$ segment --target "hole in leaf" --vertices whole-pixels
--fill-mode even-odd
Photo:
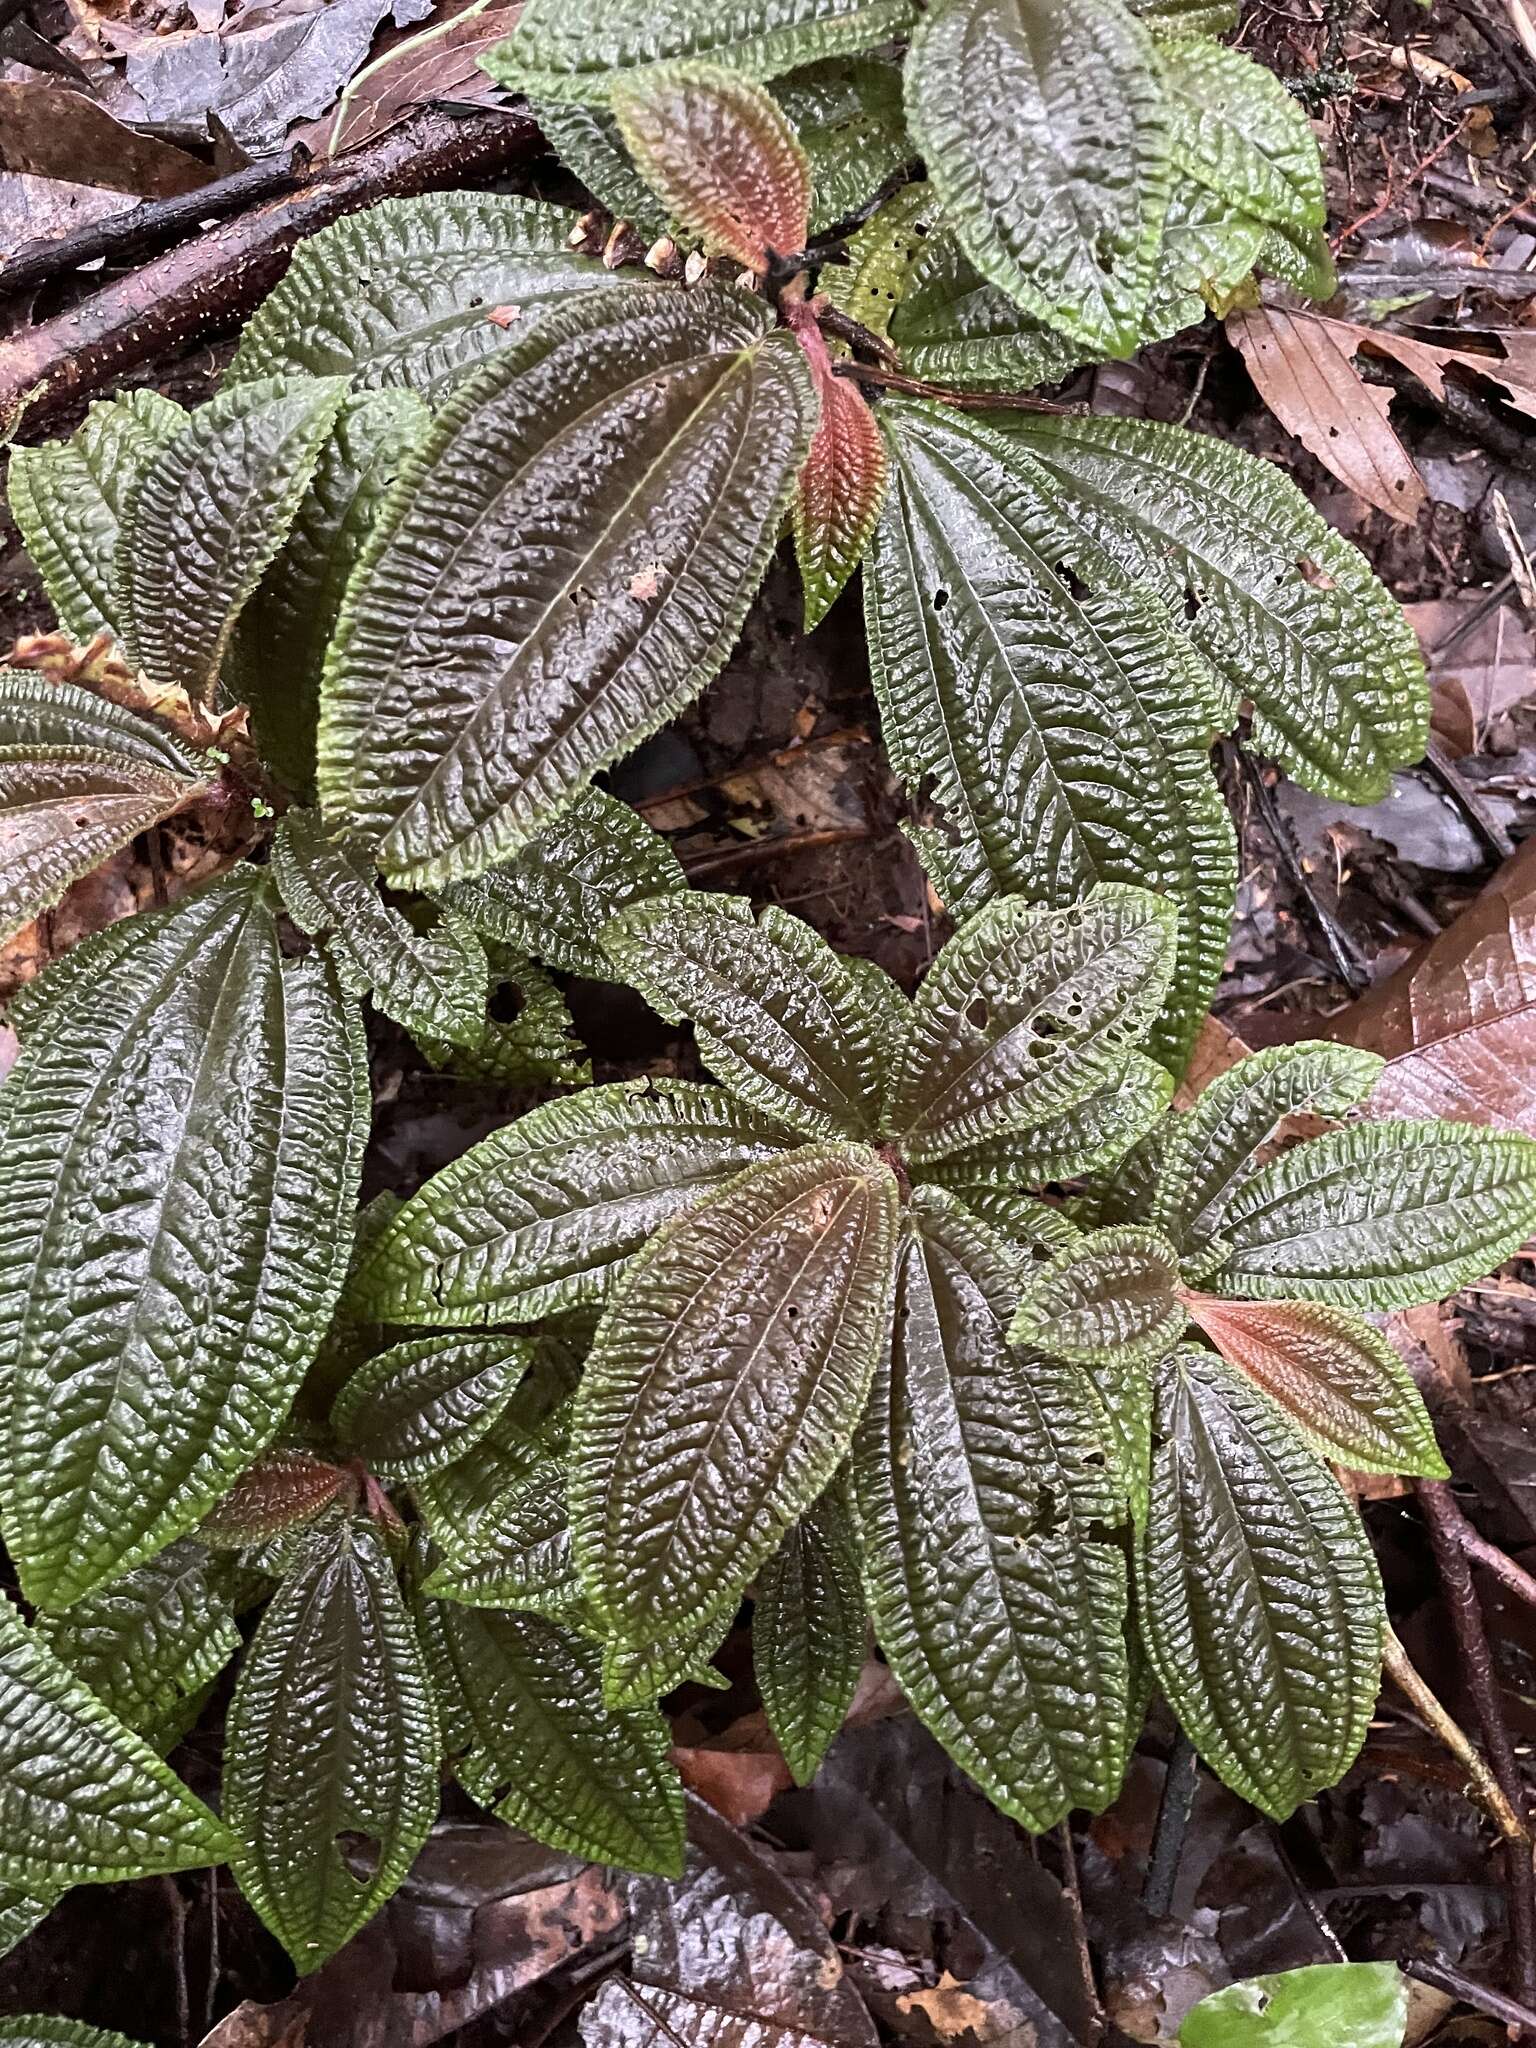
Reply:
[[[488,1006],[489,1015],[495,1021],[502,1023],[512,1023],[521,1013],[524,1006],[523,992],[517,983],[509,981],[500,984],[492,991]]]
[[[350,1874],[362,1886],[366,1886],[373,1881],[381,1865],[383,1844],[379,1837],[349,1831],[340,1833],[335,1838],[335,1845]]]
[[[934,591],[933,600],[933,609],[937,612],[945,608],[949,600],[949,592],[943,588]]]
[[[1183,595],[1183,610],[1186,621],[1193,622],[1199,615],[1203,602],[1202,594],[1192,585],[1186,585]]]
[[[989,1006],[983,997],[977,996],[968,1004],[965,1014],[968,1022],[978,1029],[986,1028],[990,1015]]]
[[[792,1320],[798,1318],[800,1310],[797,1304],[792,1303],[787,1306],[786,1313],[787,1317]]]

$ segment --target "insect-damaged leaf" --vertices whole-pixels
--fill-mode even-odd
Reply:
[[[828,1746],[841,1727],[854,1694],[865,1655],[867,1630],[856,1540],[844,1483],[838,1481],[801,1517],[757,1577],[752,1624],[754,1668],[770,1726],[797,1784],[810,1783]]]
[[[530,338],[484,366],[449,404],[404,472],[352,583],[325,680],[319,751],[321,804],[329,820],[366,838],[390,879],[428,888],[477,872],[520,850],[605,767],[692,699],[722,663],[765,566],[814,422],[814,393],[792,337],[767,333],[768,310],[731,287],[610,296],[549,315]]]
[[[752,78],[770,78],[810,63],[874,47],[905,30],[912,18],[911,0],[749,0],[726,15],[698,4],[698,0],[548,0],[526,0],[516,28],[485,60],[485,67],[498,82],[531,97],[606,103],[618,73],[685,58],[707,58]]]
[[[1149,31],[1115,0],[953,0],[925,15],[913,38],[905,79],[909,123],[939,197],[976,267],[1035,317],[1109,355],[1128,354],[1135,345],[1155,269],[1170,176],[1167,104]]]
[[[772,95],[787,116],[810,164],[812,192],[811,233],[820,234],[863,206],[908,162],[912,150],[906,136],[899,66],[883,54],[806,64],[772,83]]]
[[[603,934],[604,949],[621,975],[672,1023],[691,1019],[705,1064],[743,1101],[811,1137],[871,1137],[878,1123],[881,1069],[891,1053],[884,1014],[866,998],[862,982],[811,926],[772,905],[755,915],[748,899],[685,892],[638,906],[617,918]]]
[[[107,932],[111,974],[91,973],[101,942],[88,942],[65,962],[66,978],[5,1086],[8,1131],[0,1179],[0,1362],[13,1406],[3,1446],[6,1540],[30,1599],[64,1607],[186,1532],[275,1435],[324,1331],[343,1276],[368,1114],[367,1065],[360,1030],[319,959],[284,961],[264,877],[249,868],[132,925],[126,942]]]
[[[866,400],[853,383],[835,376],[820,325],[809,319],[795,328],[808,359],[820,398],[819,421],[798,480],[794,508],[796,554],[804,592],[805,630],[812,631],[830,608],[861,559],[876,526],[886,491],[889,465],[885,439]]]
[[[714,64],[696,62],[646,69],[618,80],[610,101],[622,136],[644,178],[687,234],[700,240],[708,254],[729,257],[753,271],[766,272],[772,256],[800,252],[808,235],[811,194],[809,164],[791,126],[773,98],[753,81]]]
[[[0,670],[0,942],[59,900],[67,886],[211,783],[218,766],[132,713],[72,684],[55,684],[35,672]]]
[[[615,1712],[602,1703],[602,1648],[590,1640],[531,1613],[487,1613],[424,1598],[418,1608],[429,1671],[442,1715],[444,1742],[455,1775],[472,1797],[506,1821],[554,1847],[602,1862],[678,1876],[682,1867],[684,1810],[682,1786],[668,1758],[670,1731],[652,1706]]]
[[[123,1725],[42,1643],[7,1600],[0,1602],[0,1882],[47,1896],[79,1883],[112,1881],[217,1862],[228,1853],[231,1838],[211,1812],[184,1787],[141,1738]]]
[[[600,1619],[621,1640],[642,1645],[701,1620],[737,1592],[831,1479],[845,1452],[887,1330],[897,1215],[896,1179],[871,1150],[850,1146],[797,1149],[752,1169],[659,1233],[631,1271],[600,1327],[577,1397],[569,1496],[578,1565]]]
[[[472,1448],[493,1427],[533,1362],[536,1347],[531,1339],[504,1336],[429,1338],[397,1345],[366,1362],[347,1383],[333,1409],[331,1422],[345,1444],[381,1478],[413,1480],[445,1467]]]
[[[316,1968],[374,1914],[401,1883],[437,1811],[440,1749],[436,1716],[416,1634],[383,1543],[371,1524],[359,1520],[312,1530],[267,1609],[247,1652],[229,1714],[223,1783],[225,1814],[240,1843],[229,1859],[243,1893],[305,1974]],[[359,1837],[356,1868],[347,1860],[348,1837]]]
[[[1374,1559],[1358,1516],[1331,1474],[1269,1398],[1211,1353],[1184,1349],[1163,1364],[1158,1376],[1155,1452],[1149,1518],[1136,1546],[1137,1607],[1156,1678],[1180,1724],[1224,1781],[1276,1820],[1344,1774],[1360,1748],[1377,1697],[1385,1616]]]
[[[1028,1278],[1010,1332],[1010,1340],[1078,1364],[1111,1363],[1126,1367],[1147,1361],[1173,1346],[1184,1328],[1185,1314],[1176,1294],[1179,1272],[1175,1249],[1155,1231],[1118,1224],[1088,1233],[1079,1243],[1059,1252]]]
[[[210,701],[234,624],[287,535],[347,392],[343,379],[269,379],[220,392],[148,458],[118,539],[116,576],[123,593],[119,631],[132,664],[156,684],[182,688],[195,703]]]
[[[900,1263],[894,1343],[858,1432],[853,1471],[868,1603],[881,1647],[918,1714],[987,1796],[1033,1831],[1044,1831],[1074,1806],[1101,1810],[1118,1792],[1131,1740],[1126,1643],[1127,1577],[1123,1553],[1107,1535],[1123,1514],[1107,1464],[1105,1429],[1077,1369],[1010,1350],[1005,1332],[1017,1299],[1017,1274],[994,1240],[942,1195],[921,1194]]]
[[[526,1321],[603,1297],[621,1263],[637,1252],[659,1225],[691,1205],[702,1193],[779,1148],[782,1130],[719,1089],[689,1084],[639,1081],[594,1087],[576,1097],[545,1104],[481,1141],[429,1181],[402,1209],[367,1256],[353,1283],[349,1301],[356,1314],[394,1323],[463,1325]]]

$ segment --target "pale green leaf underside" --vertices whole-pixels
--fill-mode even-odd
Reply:
[[[943,1198],[929,1195],[902,1252],[894,1343],[860,1427],[853,1468],[867,1600],[880,1644],[912,1706],[990,1799],[1033,1831],[1046,1830],[1074,1806],[1101,1810],[1118,1792],[1131,1739],[1126,1643],[1127,1580],[1124,1558],[1109,1533],[1122,1517],[1108,1465],[1103,1421],[1085,1395],[1080,1370],[1009,1350],[1005,1333],[1017,1296],[1013,1267],[989,1234]]]
[[[797,1784],[809,1784],[845,1717],[864,1661],[867,1629],[856,1539],[843,1483],[838,1481],[805,1513],[758,1575],[755,1591],[752,1628],[754,1670],[770,1727]]]
[[[1088,1233],[1080,1242],[1057,1253],[1029,1278],[1009,1333],[1011,1341],[1078,1364],[1114,1363],[1123,1368],[1142,1363],[1171,1348],[1184,1328],[1185,1314],[1175,1294],[1180,1274],[1175,1249],[1154,1230],[1118,1224]]]
[[[785,1140],[778,1127],[738,1104],[724,1090],[681,1083],[639,1081],[602,1085],[570,1099],[549,1102],[481,1141],[435,1176],[406,1204],[366,1259],[350,1290],[354,1313],[394,1323],[462,1325],[525,1321],[603,1298],[619,1265],[640,1249],[655,1230],[713,1186],[774,1153]]]
[[[267,1608],[246,1656],[229,1715],[223,1781],[225,1814],[240,1842],[230,1860],[242,1892],[305,1974],[319,1966],[375,1913],[403,1879],[437,1812],[439,1749],[436,1714],[417,1638],[383,1543],[372,1525],[358,1521],[315,1530],[303,1539],[291,1570]],[[376,1859],[366,1877],[348,1868],[339,1839],[359,1835],[375,1845]]]
[[[3,1445],[6,1540],[30,1598],[64,1607],[185,1533],[275,1435],[327,1325],[343,1274],[368,1113],[366,1056],[357,1024],[319,960],[284,961],[263,878],[248,868],[131,925],[108,974],[69,970],[7,1084],[7,1143],[0,1164],[0,1370],[11,1390],[11,1419]]]
[[[1179,2032],[1179,2048],[1318,2048],[1318,2044],[1348,2044],[1348,2048],[1402,2048],[1409,2013],[1410,1983],[1394,1963],[1332,1963],[1311,1965],[1240,1981],[1204,1998],[1188,2014]]]
[[[8,1600],[0,1603],[0,1883],[47,1897],[75,1884],[113,1881],[215,1863],[229,1853],[229,1834],[143,1741],[114,1717],[23,1622]]]
[[[510,858],[556,818],[598,773],[692,700],[724,660],[766,564],[810,433],[815,408],[800,350],[790,336],[765,333],[766,309],[732,288],[712,286],[599,299],[551,314],[528,340],[483,366],[444,410],[401,476],[352,583],[324,681],[318,784],[328,820],[367,839],[392,881],[434,888]]]
[[[491,1430],[533,1362],[535,1347],[530,1339],[500,1336],[428,1338],[397,1345],[368,1360],[348,1381],[332,1410],[332,1424],[347,1446],[381,1478],[416,1480],[455,1462]]]
[[[578,1395],[569,1490],[578,1567],[600,1620],[619,1639],[640,1646],[701,1621],[736,1594],[830,1481],[846,1450],[887,1331],[897,1215],[897,1186],[889,1169],[866,1147],[795,1149],[752,1169],[660,1232],[622,1283],[599,1328]]]
[[[1136,1552],[1138,1614],[1157,1679],[1180,1725],[1224,1781],[1276,1820],[1343,1775],[1360,1749],[1377,1696],[1385,1615],[1374,1560],[1356,1511],[1329,1472],[1269,1399],[1210,1353],[1184,1350],[1160,1369],[1151,1506]]]

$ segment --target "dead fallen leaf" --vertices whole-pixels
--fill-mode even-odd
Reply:
[[[0,170],[111,190],[145,198],[165,197],[194,190],[214,178],[212,167],[177,147],[124,126],[94,101],[70,87],[48,83],[0,82]]]
[[[745,1827],[761,1817],[779,1794],[789,1789],[794,1779],[767,1730],[765,1716],[748,1717],[763,1722],[761,1746],[675,1747],[671,1754],[685,1785],[732,1825]]]
[[[334,122],[312,146],[335,153],[357,147],[393,127],[419,105],[450,100],[456,104],[478,104],[496,100],[502,93],[478,59],[513,29],[521,11],[521,0],[508,4],[472,6],[397,43],[350,88]]]

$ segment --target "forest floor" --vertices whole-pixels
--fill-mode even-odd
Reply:
[[[1037,1842],[988,1809],[903,1709],[881,1664],[868,1664],[849,1726],[811,1790],[792,1790],[758,1707],[743,1624],[719,1655],[729,1691],[684,1690],[668,1701],[682,1770],[699,1799],[696,1864],[683,1884],[638,1883],[542,1849],[462,1805],[445,1819],[388,1913],[303,1988],[228,1881],[199,1874],[75,1892],[0,1967],[0,2010],[69,2013],[170,2048],[478,2048],[575,2044],[590,2000],[603,1998],[603,2044],[651,2038],[617,1991],[632,1957],[682,1957],[736,2009],[772,2016],[731,2043],[899,2042],[1045,2048],[1171,2040],[1194,1999],[1241,1976],[1341,1958],[1400,1960],[1416,1979],[1409,2040],[1462,2048],[1510,2039],[1509,1889],[1495,1832],[1419,1711],[1389,1685],[1362,1756],[1343,1784],[1276,1828],[1201,1771],[1190,1790],[1155,1713],[1115,1807]],[[1325,333],[1263,308],[1198,328],[1069,388],[1099,409],[1186,423],[1274,460],[1372,561],[1415,623],[1434,679],[1435,766],[1399,775],[1387,800],[1366,810],[1307,795],[1233,747],[1219,760],[1242,840],[1243,886],[1217,1016],[1247,1046],[1339,1034],[1402,1057],[1426,1046],[1474,1055],[1484,1111],[1536,1134],[1536,855],[1536,697],[1536,31],[1520,0],[1390,0],[1384,11],[1323,0],[1253,0],[1240,37],[1307,97],[1325,144],[1341,289]],[[854,593],[806,640],[792,564],[781,554],[728,666],[691,712],[624,765],[612,785],[672,840],[692,880],[793,907],[843,949],[877,958],[910,988],[946,932],[901,826],[906,806],[884,763]],[[1489,1544],[1536,1572],[1536,1266],[1517,1264],[1402,1330],[1454,1465],[1456,1497]],[[375,1039],[376,1133],[365,1192],[409,1189],[522,1103],[436,1074],[387,1026]],[[1382,1481],[1364,1502],[1401,1643],[1458,1723],[1478,1731],[1479,1708],[1420,1506],[1406,1487]],[[1536,1736],[1536,1613],[1514,1577],[1474,1564],[1497,1712],[1528,1791]],[[633,996],[578,982],[568,996],[600,1077],[687,1068],[692,1054]],[[148,901],[154,878],[130,858],[0,956],[0,980],[17,981],[81,932]],[[0,171],[0,248],[77,222],[100,196]],[[1505,334],[1499,377],[1462,369],[1426,380],[1358,336],[1389,307],[1402,335],[1475,353]],[[0,642],[50,623],[14,533],[0,514]],[[132,373],[186,399],[211,390],[228,348],[217,340]],[[197,1790],[217,1783],[216,1708],[174,1760]],[[33,27],[67,48],[89,6],[40,0]],[[153,0],[98,10],[126,49],[155,26]],[[25,324],[63,304],[58,284],[0,311]],[[1479,1041],[1479,997],[1498,982],[1499,1031]],[[41,76],[0,40],[0,81]],[[1337,400],[1340,361],[1360,392]]]

